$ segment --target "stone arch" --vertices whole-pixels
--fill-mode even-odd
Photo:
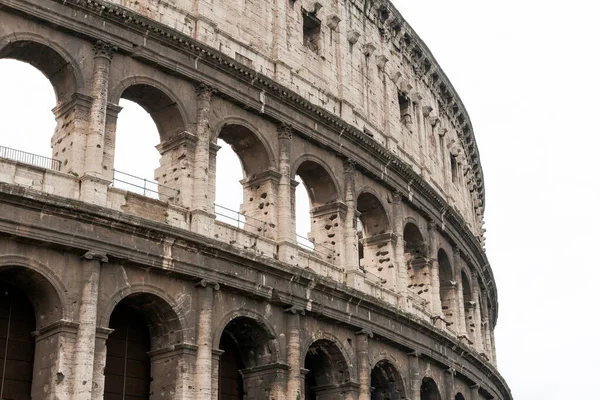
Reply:
[[[98,325],[102,327],[107,327],[110,321],[111,315],[118,304],[124,304],[140,314],[147,324],[152,338],[152,350],[157,350],[178,344],[184,343],[186,338],[186,332],[190,331],[188,324],[185,318],[178,313],[177,302],[170,295],[160,288],[146,283],[147,284],[138,284],[123,288],[114,293],[108,300],[104,310],[98,319]]]
[[[384,205],[379,196],[372,191],[365,188],[359,192],[356,198],[356,210],[361,213],[360,219],[363,227],[365,237],[370,237],[389,232],[390,228],[388,213]]]
[[[463,394],[459,392],[455,395],[454,400],[466,400]]]
[[[43,36],[34,33],[24,32],[16,32],[0,38],[0,59],[5,58],[9,58],[28,63],[36,68],[44,74],[51,83],[54,89],[57,103],[61,103],[70,100],[71,96],[83,88],[84,84],[84,80],[83,75],[76,61],[65,48]]]
[[[299,157],[292,166],[291,171],[292,178],[298,175],[303,181],[307,189],[311,203],[312,208],[322,206],[340,200],[340,195],[341,191],[339,183],[335,178],[335,175],[329,166],[321,159],[308,153]]]
[[[306,399],[317,399],[321,393],[326,392],[329,396],[337,394],[342,394],[344,385],[350,382],[351,373],[350,369],[351,363],[349,363],[340,346],[334,341],[327,339],[318,339],[309,344],[307,351],[305,352],[304,367],[308,372],[305,376],[305,386],[304,390]]]
[[[67,304],[66,295],[67,291],[66,287],[57,275],[46,265],[38,261],[28,258],[16,255],[2,255],[0,258],[0,280],[6,280],[16,287],[23,291],[28,297],[34,308],[36,316],[36,329],[39,330],[55,322],[65,318],[65,305]]]
[[[476,306],[473,295],[473,283],[469,272],[466,268],[462,268],[460,274],[464,313],[465,327],[466,332],[472,342],[475,342],[476,330],[476,314],[475,312]]]
[[[452,265],[448,256],[444,249],[440,248],[437,254],[440,290],[439,291],[442,313],[446,320],[446,323],[450,326],[454,324],[456,311],[455,306],[456,286],[455,276]]]
[[[421,400],[442,400],[440,392],[436,383],[433,379],[429,377],[425,377],[422,381],[420,389],[420,396]]]
[[[148,112],[156,125],[162,142],[167,141],[180,133],[185,131],[190,124],[190,119],[182,101],[174,91],[164,84],[152,78],[141,76],[132,76],[124,79],[115,85],[109,97],[109,103],[118,104],[121,98],[132,101],[138,104]]]
[[[268,142],[256,127],[248,121],[237,117],[227,117],[222,120],[214,129],[215,136],[213,142],[220,138],[230,145],[239,158],[244,172],[244,178],[248,179],[270,169],[275,169],[275,161],[274,153]]]
[[[404,399],[406,396],[406,387],[403,379],[398,369],[394,363],[387,359],[382,359],[374,365],[371,371],[371,399],[378,400]]]
[[[302,342],[300,350],[300,354],[306,354],[309,350],[310,346],[315,342],[320,340],[324,340],[333,343],[341,352],[349,369],[350,376],[353,376],[353,367],[354,351],[352,346],[348,342],[344,342],[340,340],[334,335],[327,332],[315,332]]]
[[[408,279],[408,288],[417,295],[428,300],[431,283],[430,268],[430,263],[427,255],[428,251],[425,239],[417,225],[414,222],[410,221],[405,224],[403,232],[404,246],[404,257],[406,264]]]

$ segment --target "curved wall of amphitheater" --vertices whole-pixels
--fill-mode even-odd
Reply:
[[[56,94],[56,128],[52,137],[52,163],[0,152],[0,307],[0,337],[5,345],[0,392],[6,397],[80,399],[146,398],[159,399],[409,399],[413,400],[512,399],[509,388],[496,369],[494,330],[498,309],[495,281],[483,249],[484,186],[478,153],[468,115],[454,89],[423,42],[389,2],[377,0],[316,1],[296,0],[140,0],[136,1],[0,0],[0,57],[31,63],[51,81]],[[149,197],[114,187],[114,158],[120,99],[134,100],[150,113],[160,134],[157,194]],[[244,169],[242,213],[246,222],[235,226],[220,221],[215,205],[217,139],[225,140],[238,155]],[[311,247],[302,246],[295,235],[294,176],[300,176],[310,196]]]

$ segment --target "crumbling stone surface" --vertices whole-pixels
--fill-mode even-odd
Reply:
[[[19,334],[31,348],[18,359],[11,355],[20,338],[8,336],[7,366],[24,369],[20,381],[3,374],[7,397],[74,399],[139,397],[157,399],[459,399],[511,399],[510,390],[495,368],[494,328],[497,317],[497,296],[493,275],[483,249],[483,181],[475,142],[466,110],[430,52],[388,1],[348,0],[344,2],[284,1],[154,1],[0,0],[0,58],[12,58],[32,64],[46,75],[56,91],[56,129],[52,138],[53,157],[61,164],[60,170],[0,158],[0,280],[4,293],[0,305],[9,320],[35,325],[33,342],[28,332]],[[121,97],[137,102],[149,112],[160,131],[157,199],[112,188],[116,130]],[[246,222],[234,228],[215,219],[217,139],[225,140],[238,155],[244,169],[242,213]],[[301,247],[295,238],[294,177],[299,176],[309,191],[312,248]]]

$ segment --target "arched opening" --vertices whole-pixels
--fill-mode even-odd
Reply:
[[[104,399],[111,399],[148,399],[150,393],[164,393],[164,399],[175,399],[176,387],[181,384],[181,371],[173,368],[185,354],[177,345],[183,342],[183,328],[179,318],[171,306],[163,299],[151,293],[133,293],[121,300],[111,312],[108,327],[115,330],[109,335],[106,344],[106,354]],[[159,355],[167,350],[171,352],[172,363],[165,363],[151,355]]]
[[[427,377],[422,380],[422,383],[420,389],[420,394],[421,400],[442,400],[438,387],[434,380]]]
[[[228,323],[222,332],[219,343],[219,349],[224,352],[220,356],[219,371],[219,383],[218,388],[219,400],[242,400],[245,394],[258,392],[269,393],[277,379],[277,372],[270,368],[277,361],[277,353],[275,339],[271,333],[260,323],[250,317],[237,317]]]
[[[453,326],[455,321],[455,293],[456,283],[453,278],[452,267],[446,253],[443,249],[439,249],[437,257],[439,269],[439,273],[440,291],[439,290],[442,312],[448,327]]]
[[[462,394],[462,392],[461,394],[460,392],[456,394],[454,400],[465,400],[465,398]]]
[[[469,338],[473,341],[475,334],[475,314],[474,316],[475,303],[472,297],[472,290],[470,281],[467,275],[463,269],[461,272],[461,280],[464,309],[465,328]]]
[[[271,158],[265,145],[256,134],[246,127],[238,124],[230,124],[223,127],[219,134],[217,143],[225,148],[217,153],[217,165],[216,198],[215,213],[225,222],[255,233],[271,238],[275,237],[277,221],[277,214],[275,206],[277,197],[277,184],[280,176],[271,168]],[[239,179],[239,170],[235,166],[231,172],[230,167],[241,163],[243,178]],[[225,198],[230,198],[226,205],[219,204]],[[241,206],[239,195],[240,182],[242,187]],[[236,155],[239,162],[234,162],[232,151]],[[224,143],[230,147],[231,151],[227,151]]]
[[[106,365],[104,370],[105,380],[104,399],[109,400],[126,399],[147,399],[150,393],[151,369],[150,358],[148,354],[150,350],[150,334],[145,321],[135,310],[125,304],[118,304],[112,313],[108,327],[113,330],[107,341]]]
[[[345,359],[340,349],[331,341],[324,339],[313,342],[310,346],[305,357],[304,368],[308,371],[305,376],[305,384],[304,391],[306,400],[315,400],[319,398],[320,393],[326,391],[333,395],[334,388],[338,388],[340,394],[344,391],[340,386],[349,381],[349,370]]]
[[[397,400],[404,399],[406,396],[402,379],[397,369],[387,360],[382,360],[377,363],[371,372],[371,400]]]
[[[35,346],[35,341],[32,334],[36,329],[36,320],[34,310],[26,295],[19,289],[5,282],[0,282],[0,399],[31,399]]]
[[[411,292],[427,300],[429,299],[429,291],[431,284],[429,262],[427,258],[427,246],[419,229],[414,223],[407,223],[404,229],[403,235],[405,244],[404,249],[404,254],[409,281],[408,287]]]
[[[66,104],[76,90],[77,86],[73,66],[56,51],[46,45],[29,40],[18,40],[8,44],[0,50],[0,86],[4,95],[0,95],[0,119],[3,125],[2,129],[5,133],[0,142],[0,158],[7,158],[45,168],[68,172],[73,171],[79,172],[72,142],[62,140],[71,134],[76,135],[76,129],[74,119],[70,112],[75,106]]]
[[[179,105],[170,96],[160,89],[149,84],[132,84],[121,93],[119,104],[122,108],[107,112],[107,126],[105,144],[104,167],[112,177],[114,186],[149,197],[167,201],[179,202],[180,178],[189,175],[185,165],[191,139],[185,133],[185,123]],[[119,113],[118,123],[115,117]],[[132,158],[132,153],[137,155]]]
[[[30,268],[10,265],[0,268],[0,378],[0,398],[11,399],[45,398],[47,385],[56,377],[53,368],[60,356],[63,314],[62,302],[54,285],[43,275]],[[34,331],[39,331],[48,327],[46,335],[34,337]],[[53,324],[57,328],[50,328]]]
[[[386,212],[380,200],[374,195],[367,192],[363,192],[357,197],[356,208],[358,215],[357,227],[359,247],[359,264],[362,269],[377,276],[381,283],[386,283],[391,287],[395,287],[396,283],[396,273],[392,253],[393,249],[388,217]]]
[[[331,262],[335,261],[339,252],[338,248],[342,240],[342,207],[338,200],[337,188],[331,176],[322,165],[314,161],[309,160],[301,163],[296,170],[295,180],[301,184],[296,188],[295,199],[295,213],[297,240],[299,244],[305,247],[312,248],[319,254]]]

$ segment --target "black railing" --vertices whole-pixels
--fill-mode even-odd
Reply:
[[[148,179],[142,178],[123,172],[117,170],[113,170],[113,179],[112,186],[118,188],[127,190],[134,193],[140,194],[144,196],[165,201],[174,202],[178,201],[179,195],[179,190],[171,188]]]
[[[27,152],[2,146],[0,146],[0,158],[10,159],[15,161],[24,163],[32,165],[51,170],[60,171],[62,163],[58,160]]]
[[[215,214],[217,215],[217,219],[230,225],[236,226],[238,228],[243,229],[246,227],[251,227],[255,229],[260,233],[264,233],[266,226],[266,222],[260,220],[243,214],[238,211],[224,207],[215,203]]]

